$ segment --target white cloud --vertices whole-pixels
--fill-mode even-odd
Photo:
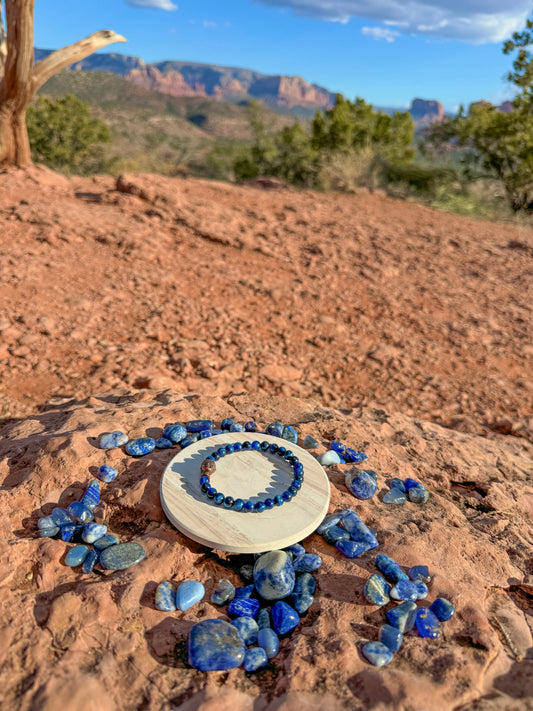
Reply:
[[[212,21],[205,21],[205,19],[202,23],[203,27],[206,28],[212,28],[217,26],[217,23]]]
[[[177,10],[178,6],[169,0],[125,0],[126,3],[131,6],[137,8],[146,8],[159,9],[169,11]]]
[[[262,4],[290,9],[297,15],[323,20],[345,23],[356,17],[382,22],[389,26],[395,26],[406,34],[420,34],[477,43],[500,42],[510,37],[513,32],[524,28],[526,19],[531,9],[531,0],[508,0],[504,3],[500,0],[254,0]]]
[[[400,35],[400,33],[383,27],[363,27],[360,31],[364,34],[372,37],[375,39],[383,39],[387,42],[390,43],[394,42],[396,37]]]

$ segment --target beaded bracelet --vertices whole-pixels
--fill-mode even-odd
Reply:
[[[274,443],[254,441],[252,442],[246,441],[226,445],[219,448],[204,460],[201,465],[201,474],[200,481],[201,491],[217,505],[222,505],[226,508],[237,511],[254,512],[258,513],[290,501],[298,492],[302,485],[304,477],[302,464],[296,455],[291,451]],[[216,461],[228,454],[247,450],[276,454],[292,466],[294,474],[292,483],[282,494],[254,503],[250,500],[236,499],[230,496],[226,496],[211,486],[210,477],[216,472]]]

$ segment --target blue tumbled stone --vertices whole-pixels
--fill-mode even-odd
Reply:
[[[438,619],[431,609],[423,607],[421,607],[417,610],[415,623],[420,636],[426,638],[439,638],[441,634],[440,624]]]
[[[245,599],[250,598],[254,591],[254,584],[249,584],[251,585],[243,586],[235,588],[235,592],[234,597],[237,599]],[[250,567],[253,575],[253,569],[251,565]]]
[[[101,494],[100,489],[100,485],[97,480],[93,480],[90,484],[80,502],[87,507],[91,511],[93,511],[99,503]]]
[[[103,550],[111,546],[118,544],[118,538],[112,534],[108,534],[98,539],[94,543],[94,547],[99,550]]]
[[[367,580],[364,587],[364,597],[371,603],[380,606],[384,606],[390,602],[390,586],[380,574],[373,574]]]
[[[221,422],[221,426],[222,430],[229,430],[232,424],[234,424],[234,419],[232,418],[224,418]]]
[[[355,542],[364,544],[366,546],[366,550],[371,550],[379,546],[377,538],[354,511],[346,510],[342,515],[342,526],[348,533],[350,538]]]
[[[305,554],[305,549],[301,544],[297,543],[296,543],[284,549],[286,552],[291,553],[296,557],[300,556]]]
[[[107,526],[103,524],[89,523],[84,526],[82,533],[82,540],[87,543],[93,543],[107,534]]]
[[[411,478],[406,478],[404,481],[405,490],[407,491],[411,488],[416,487],[421,485],[419,482]]]
[[[255,422],[251,421],[250,421],[245,424],[245,430],[248,432],[256,432],[257,430],[257,426]]]
[[[172,583],[168,581],[162,581],[157,587],[155,595],[155,605],[158,610],[172,612],[176,610],[175,601],[175,595]]]
[[[430,609],[439,621],[448,621],[453,616],[455,612],[455,608],[453,604],[448,600],[444,598],[437,598],[430,607]]]
[[[165,427],[162,433],[162,437],[169,440],[174,443],[178,443],[182,441],[187,435],[187,431],[184,424],[179,422],[177,422],[172,424]]]
[[[236,628],[229,623],[218,619],[209,619],[198,623],[192,627],[189,634],[188,649],[189,664],[201,671],[219,671],[232,669],[241,666],[245,655],[245,645]]]
[[[154,450],[156,445],[154,439],[149,437],[143,437],[132,440],[128,442],[125,448],[126,452],[132,456],[142,456],[148,454]]]
[[[162,437],[159,438],[155,440],[155,445],[157,449],[168,449],[172,448],[173,444],[173,442],[169,439]]]
[[[88,574],[92,573],[95,566],[99,558],[99,554],[97,550],[91,549],[88,553],[84,560],[82,565],[82,569],[83,573]]]
[[[102,465],[98,470],[96,474],[97,478],[101,480],[101,481],[105,483],[109,483],[113,481],[117,477],[118,473],[117,469],[109,465]]]
[[[186,427],[188,432],[194,433],[198,433],[204,430],[208,430],[213,429],[214,425],[213,421],[209,420],[194,420],[186,423]]]
[[[204,430],[199,433],[199,438],[200,440],[214,436],[213,435],[213,430]]]
[[[416,585],[411,581],[403,579],[401,580],[393,586],[390,592],[391,598],[398,601],[416,601],[418,598],[418,590]]]
[[[298,441],[298,434],[296,430],[291,426],[285,425],[282,431],[282,438],[296,445]]]
[[[369,642],[363,646],[362,653],[369,663],[379,667],[387,664],[391,662],[393,658],[393,655],[391,651],[386,645],[381,642]]]
[[[391,652],[395,653],[399,651],[403,640],[403,633],[397,628],[387,624],[385,624],[380,627],[379,634],[379,641],[389,648]]]
[[[140,544],[133,542],[128,542],[109,546],[102,551],[100,558],[100,562],[103,567],[110,570],[122,570],[140,562],[146,557],[146,551]]]
[[[397,583],[401,580],[409,580],[407,574],[403,572],[399,564],[391,558],[383,554],[378,554],[375,562],[376,566],[383,574],[387,579],[393,583]]]
[[[268,425],[266,429],[266,433],[273,436],[281,437],[283,430],[283,425],[279,420]]]
[[[314,577],[309,573],[305,573],[297,577],[293,591],[293,595],[311,595],[315,592],[316,586],[316,581]]]
[[[343,455],[346,450],[346,446],[342,443],[338,441],[331,441],[330,444],[331,449],[337,452],[342,455]]]
[[[368,550],[366,545],[363,543],[353,541],[349,539],[347,540],[340,540],[335,543],[335,547],[338,549],[341,554],[348,558],[355,558],[359,556]]]
[[[78,527],[73,523],[69,524],[66,524],[60,528],[61,536],[63,541],[67,542],[71,541],[75,534]]]
[[[51,515],[39,519],[38,524],[39,533],[41,537],[52,537],[58,534],[60,530],[59,526],[56,525]]]
[[[293,567],[295,572],[300,573],[309,573],[318,569],[322,564],[322,560],[320,556],[313,554],[304,554],[296,558],[293,562]]]
[[[429,497],[429,493],[426,488],[421,485],[409,488],[407,494],[410,501],[417,504],[424,504],[428,501]]]
[[[192,433],[186,437],[182,440],[179,443],[182,448],[184,448],[196,442],[200,439],[200,437],[199,433]]]
[[[336,545],[336,542],[340,540],[350,540],[350,534],[344,529],[337,525],[335,525],[326,529],[322,535],[325,541],[332,545]]]
[[[417,606],[415,602],[407,601],[387,611],[386,615],[390,625],[397,628],[403,633],[413,628],[417,612]]]
[[[304,594],[298,595],[292,594],[288,599],[292,607],[300,614],[304,614],[310,608],[314,601],[313,595]]]
[[[368,459],[368,455],[365,453],[360,451],[356,451],[350,448],[346,448],[343,456],[346,461],[352,463],[360,463]]]
[[[396,488],[391,488],[383,497],[383,502],[386,504],[392,504],[399,505],[403,504],[408,500],[405,494],[400,490]]]
[[[348,490],[356,497],[363,500],[369,499],[373,497],[377,490],[378,486],[376,481],[369,471],[365,470],[353,469],[345,474],[345,483]]]
[[[99,444],[100,448],[105,449],[109,449],[121,446],[128,442],[128,436],[119,430],[118,430],[111,433],[102,435],[99,440]]]
[[[65,560],[65,564],[70,567],[75,567],[82,564],[89,552],[88,546],[84,545],[77,545],[70,549],[67,554]]]
[[[255,618],[259,612],[260,604],[258,600],[249,598],[238,598],[232,600],[229,604],[227,610],[229,615],[234,616],[232,617],[248,616]]]
[[[292,592],[295,582],[295,572],[291,561],[291,557],[284,551],[271,551],[263,555],[256,561],[253,572],[253,578],[255,586],[259,594],[266,600],[278,600],[288,596]]]
[[[234,585],[227,579],[219,579],[211,596],[211,602],[218,605],[221,605],[234,599],[236,591]]]
[[[393,478],[390,482],[390,488],[393,489],[397,489],[404,493],[407,491],[403,481],[401,479],[397,478]]]
[[[303,447],[306,449],[315,449],[319,446],[319,442],[316,439],[309,435],[307,435],[304,440],[303,443]]]
[[[322,535],[329,528],[336,525],[340,522],[342,517],[341,514],[328,514],[323,520],[316,530],[316,534]]]
[[[177,589],[175,599],[175,603],[177,608],[182,611],[185,611],[203,599],[205,592],[203,584],[198,581],[194,581],[186,581],[180,584]]]
[[[270,615],[268,609],[262,608],[259,612],[257,616],[257,621],[259,629],[268,628],[271,626],[270,619]]]
[[[261,647],[255,647],[246,650],[243,663],[243,667],[246,672],[254,672],[267,665],[268,659],[265,650]]]
[[[93,520],[94,517],[92,512],[86,506],[80,502],[72,502],[67,509],[68,514],[76,521],[82,523],[86,523]]]
[[[428,584],[431,580],[428,567],[424,565],[417,565],[419,566],[414,566],[409,569],[409,576],[412,581],[416,581],[420,580]]]
[[[66,524],[73,523],[73,519],[65,509],[58,507],[53,509],[51,516],[53,521],[56,526],[61,527]]]
[[[238,423],[233,423],[230,427],[230,432],[245,432],[245,428],[242,424]]]
[[[276,633],[270,627],[260,628],[257,638],[258,646],[264,649],[268,659],[274,658],[279,650],[279,639]]]
[[[417,599],[423,599],[427,598],[429,591],[426,583],[421,580],[418,580],[414,582],[417,592]]]
[[[274,631],[278,634],[285,634],[293,630],[298,625],[300,621],[298,613],[293,608],[283,601],[277,601],[273,606],[271,612],[273,627]]]
[[[343,461],[338,453],[333,450],[329,450],[318,456],[318,462],[323,466],[331,466],[336,464],[340,464]]]
[[[257,640],[259,628],[255,620],[249,616],[242,616],[234,619],[231,623],[233,625],[237,628],[241,637],[244,641],[246,645],[254,644]]]

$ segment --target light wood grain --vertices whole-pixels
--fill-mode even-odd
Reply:
[[[326,474],[315,458],[305,450],[273,436],[257,433],[227,433],[202,440],[180,451],[168,464],[161,478],[160,490],[162,506],[168,518],[178,530],[194,540],[211,548],[234,553],[256,553],[282,548],[300,541],[315,530],[327,512],[330,496],[330,484]],[[200,463],[214,450],[225,444],[254,439],[285,445],[296,454],[304,466],[304,482],[299,492],[291,501],[260,513],[229,510],[216,505],[200,491]],[[211,479],[214,487],[225,495],[255,501],[281,494],[292,482],[292,467],[276,455],[247,450],[225,456],[217,462],[217,470]]]

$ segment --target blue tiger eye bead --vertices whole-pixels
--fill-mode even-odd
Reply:
[[[281,495],[276,495],[274,498],[274,504],[277,506],[281,506],[284,502],[284,501]]]
[[[281,494],[282,499],[286,502],[290,501],[292,499],[293,495],[288,489]]]
[[[237,511],[241,511],[243,509],[244,505],[244,503],[242,499],[239,498],[235,500],[233,504],[233,509]]]
[[[250,421],[245,424],[245,430],[249,432],[253,432],[257,431],[257,426],[255,422],[251,421]]]
[[[298,462],[294,464],[293,469],[295,473],[300,471],[301,473],[303,470],[303,466],[301,462]]]
[[[220,505],[224,502],[224,498],[225,498],[223,494],[219,492],[214,496],[214,500],[215,504]]]
[[[288,461],[288,458],[294,456],[294,454],[291,450],[287,450],[284,456],[286,460],[287,459]]]
[[[297,481],[303,481],[304,477],[303,472],[298,472],[294,474],[294,480]]]
[[[224,499],[223,504],[224,507],[229,509],[233,507],[234,503],[234,499],[232,497],[228,496],[227,495]]]
[[[270,452],[275,453],[273,454],[277,453],[278,449],[278,445],[274,443],[270,443],[269,448]]]
[[[217,452],[220,458],[224,457],[226,455],[226,451],[224,447],[222,447],[218,449]]]
[[[243,449],[243,445],[239,442],[235,442],[233,446],[235,452],[240,451]]]
[[[256,512],[260,512],[264,511],[266,507],[264,502],[260,501],[255,504],[254,508]]]
[[[250,500],[248,500],[244,502],[244,507],[246,511],[253,511],[254,509],[254,505],[252,501]]]
[[[274,506],[275,505],[273,499],[269,498],[266,498],[263,503],[267,509],[272,509]]]
[[[211,487],[209,482],[207,483],[205,483],[201,484],[201,491],[206,494]]]
[[[204,475],[200,477],[200,485],[207,484],[209,484],[210,480],[208,476]]]
[[[246,441],[242,443],[242,448],[243,450],[247,450],[251,449],[251,442],[247,441]]]
[[[215,462],[219,460],[220,459],[220,455],[218,454],[218,450],[216,451],[214,451],[210,456]]]
[[[259,441],[256,440],[251,443],[251,448],[254,450],[260,451],[261,445]]]
[[[265,441],[264,441],[260,443],[260,447],[262,451],[266,451],[269,450],[270,446],[270,443]]]
[[[206,491],[208,498],[214,498],[217,493],[217,490],[213,487],[211,487]]]
[[[297,487],[293,484],[292,484],[288,487],[288,491],[294,496],[297,492],[299,487]]]
[[[225,449],[226,453],[230,454],[234,452],[234,446],[231,444],[229,444],[225,446]]]
[[[291,487],[289,487],[289,490],[291,490],[291,488],[298,490],[301,488],[302,484],[302,483],[300,480],[294,479],[291,485]]]

